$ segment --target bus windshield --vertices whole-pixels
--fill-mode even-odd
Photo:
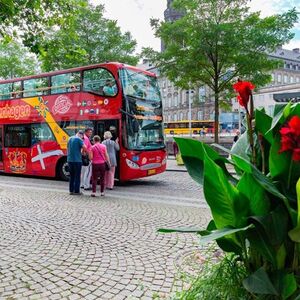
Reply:
[[[156,78],[139,71],[135,71],[125,68],[120,71],[120,76],[124,93],[124,102],[126,126],[124,129],[126,138],[125,143],[128,149],[135,150],[150,150],[165,148],[163,134],[162,111],[162,104],[157,82]]]
[[[140,71],[133,71],[133,70],[125,68],[121,70],[121,78],[124,94],[127,96],[136,97],[141,99],[159,102],[161,101],[160,93],[156,78],[148,75]]]

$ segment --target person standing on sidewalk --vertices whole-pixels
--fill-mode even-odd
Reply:
[[[100,143],[101,139],[98,135],[95,135],[93,139],[94,143],[89,154],[90,159],[92,162],[92,192],[91,196],[95,198],[96,194],[97,181],[100,176],[100,188],[101,196],[104,196],[104,188],[105,172],[106,172],[105,168],[105,164],[106,160],[109,164],[110,162],[109,157],[105,145]]]
[[[67,146],[67,160],[69,167],[70,172],[69,189],[70,195],[81,195],[80,188],[80,179],[82,163],[82,151],[87,151],[87,149],[83,141],[84,134],[83,131],[79,130],[76,135],[73,136],[69,138]]]
[[[91,180],[92,170],[91,161],[90,164],[87,166],[82,166],[81,179],[81,188],[84,188],[84,190],[91,190],[91,186],[90,182]],[[91,135],[92,137],[93,129],[91,128],[87,128],[85,129],[84,138],[84,143],[86,147],[88,152],[90,151],[92,146],[90,141]]]
[[[115,171],[117,164],[117,153],[120,149],[119,142],[118,144],[118,139],[117,137],[115,141],[111,140],[112,136],[111,132],[107,130],[104,134],[104,141],[101,143],[106,146],[108,155],[110,160],[110,170],[105,171],[105,187],[110,190],[112,190],[114,186],[114,181]]]

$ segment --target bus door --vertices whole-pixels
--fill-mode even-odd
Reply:
[[[102,142],[104,138],[104,132],[107,131],[111,131],[113,136],[111,140],[115,140],[119,135],[119,120],[111,119],[107,120],[101,120],[97,121],[95,131],[95,135],[99,135],[101,139]],[[117,155],[117,167],[115,173],[115,178],[119,178],[119,154],[120,152],[118,150]]]
[[[3,170],[4,169],[3,158],[3,144],[4,146],[3,141],[3,126],[0,126],[0,170]]]
[[[115,140],[119,135],[119,120],[100,120],[96,122],[95,134],[100,136],[100,137],[103,142],[104,132],[107,131],[111,131],[113,135],[112,140]],[[112,130],[113,129],[115,130]]]

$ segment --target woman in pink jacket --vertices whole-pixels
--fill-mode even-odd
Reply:
[[[94,197],[96,196],[96,191],[97,181],[100,176],[100,188],[101,196],[104,196],[104,192],[105,182],[104,184],[105,176],[105,164],[106,160],[109,164],[110,162],[109,157],[105,145],[100,143],[101,139],[98,135],[95,135],[93,139],[94,143],[89,153],[89,157],[92,162],[92,192],[91,196]]]

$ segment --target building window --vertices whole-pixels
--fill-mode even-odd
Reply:
[[[284,75],[284,83],[288,83],[288,76],[286,75]]]
[[[299,77],[296,77],[296,82],[299,83],[300,79]]]
[[[271,74],[272,82],[273,84],[275,81],[275,74],[273,73]]]
[[[176,91],[173,95],[174,99],[174,105],[177,106],[178,106],[178,94]]]
[[[282,76],[283,75],[279,74],[277,76],[277,82],[280,83],[282,82]]]
[[[290,78],[290,83],[294,83],[294,77],[292,75]]]

